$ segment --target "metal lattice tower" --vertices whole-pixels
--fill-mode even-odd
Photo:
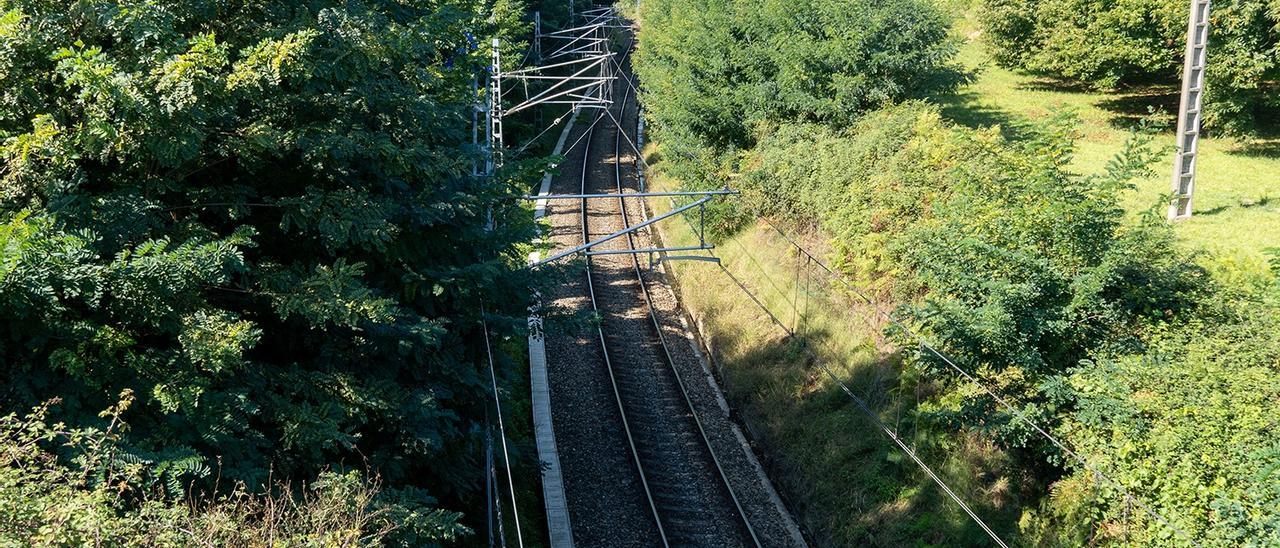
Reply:
[[[1192,0],[1188,29],[1177,133],[1177,146],[1172,187],[1174,198],[1169,210],[1169,219],[1174,220],[1190,218],[1192,214],[1192,201],[1195,184],[1196,164],[1202,118],[1202,110],[1210,11],[1210,0]]]
[[[487,138],[488,154],[486,174],[492,176],[496,167],[501,166],[501,159],[503,144],[503,116],[501,99],[502,95],[501,61],[498,38],[492,38],[492,63],[490,70],[487,113]]]
[[[541,16],[540,11],[534,11],[534,38],[532,46],[532,55],[534,60],[534,64],[537,65],[542,63],[542,51],[541,44],[542,40],[541,21]]]

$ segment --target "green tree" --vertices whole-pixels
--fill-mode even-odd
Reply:
[[[644,3],[641,49],[636,55],[636,69],[642,83],[648,116],[659,133],[672,133],[674,146],[688,139],[701,146],[749,148],[758,123],[808,120],[841,128],[870,110],[910,98],[919,98],[954,88],[964,78],[953,61],[957,45],[948,38],[948,20],[931,3],[911,0],[845,2],[826,0],[748,2],[729,0],[701,0],[694,2],[659,0]]]
[[[391,487],[422,486],[456,503],[473,491],[477,433],[487,397],[477,319],[483,301],[496,316],[519,316],[530,290],[521,247],[535,236],[531,216],[511,197],[522,192],[529,165],[514,163],[492,180],[470,175],[480,151],[469,143],[473,78],[482,76],[488,53],[475,48],[488,35],[515,32],[521,5],[501,1],[492,23],[485,3],[462,0],[389,1],[89,0],[67,3],[42,0],[0,0],[0,369],[6,378],[0,398],[4,410],[26,409],[55,395],[65,402],[52,411],[71,425],[90,425],[121,389],[139,394],[121,449],[158,464],[199,459],[207,466],[182,478],[187,483],[220,466],[220,476],[260,486],[270,475],[308,478],[331,466],[369,467]],[[518,323],[496,321],[507,333]]]
[[[1148,83],[1177,83],[1181,76],[1190,4],[1181,0],[983,0],[981,17],[998,63],[1102,88]],[[1274,118],[1280,106],[1280,0],[1228,0],[1213,3],[1206,83],[1205,113],[1207,125],[1229,132],[1242,133],[1256,130],[1258,124]]]
[[[779,124],[803,122],[834,128],[845,128],[866,113],[899,101],[951,91],[967,77],[953,60],[958,46],[949,36],[949,20],[932,2],[919,0],[857,1],[819,0],[750,2],[737,0],[653,0],[643,2],[639,43],[634,62],[651,134],[663,145],[664,169],[692,188],[723,187],[727,174],[739,171],[740,152],[753,148],[760,136]],[[735,230],[746,218],[732,205],[716,204],[708,209],[708,221],[713,237]]]

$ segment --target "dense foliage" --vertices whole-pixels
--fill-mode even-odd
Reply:
[[[135,396],[126,391],[121,400],[102,415],[110,421],[103,430],[47,423],[48,404],[22,416],[11,414],[0,418],[0,543],[9,546],[251,546],[274,545],[303,546],[380,546],[394,539],[406,543],[454,538],[466,530],[456,524],[459,516],[404,503],[379,493],[375,484],[364,480],[356,473],[324,472],[299,492],[282,483],[266,493],[251,493],[243,483],[214,498],[175,504],[171,499],[182,487],[165,480],[153,463],[133,458],[119,446],[129,425],[122,418]],[[72,463],[60,460],[56,450],[71,450],[77,455]]]
[[[1071,149],[1069,117],[1047,124],[1030,140],[1008,143],[997,131],[975,132],[944,123],[932,106],[906,105],[871,114],[844,132],[807,125],[785,126],[765,139],[750,157],[751,170],[741,180],[745,204],[752,212],[818,226],[832,241],[835,263],[851,278],[891,301],[908,303],[899,309],[960,367],[974,373],[1025,416],[1050,429],[1184,532],[1225,545],[1269,538],[1277,515],[1274,504],[1276,375],[1280,352],[1273,281],[1255,272],[1211,273],[1179,252],[1169,227],[1154,214],[1129,221],[1117,202],[1130,178],[1143,172],[1153,154],[1139,135],[1101,175],[1082,177],[1067,172]],[[1180,544],[1186,539],[1154,520],[1047,441],[909,337],[890,331],[908,352],[908,361],[947,388],[920,407],[920,420],[981,432],[1012,452],[1051,489],[1041,507],[1029,509],[1020,527],[1027,538],[1054,545],[1076,545],[1094,538]],[[1232,290],[1219,281],[1244,275],[1254,280]]]
[[[1181,76],[1190,4],[1183,0],[982,0],[982,18],[987,36],[999,63],[1103,88],[1152,82],[1177,83]],[[1205,101],[1206,123],[1233,133],[1253,130],[1260,118],[1274,118],[1280,107],[1280,0],[1230,0],[1213,2]]]
[[[1075,367],[1066,384],[1077,406],[1062,429],[1079,450],[1096,457],[1095,465],[1114,473],[1127,485],[1136,487],[1141,498],[1154,504],[1181,529],[1192,534],[1205,546],[1274,546],[1280,543],[1280,428],[1275,404],[1280,398],[1280,304],[1273,285],[1265,294],[1226,296],[1195,318],[1150,327],[1144,335],[1147,345],[1141,350],[1116,350]],[[1099,489],[1092,473],[1077,469],[1071,478],[1055,488],[1056,503],[1047,509],[1059,516],[1084,504],[1093,524],[1105,518],[1119,525],[1126,511],[1133,522],[1127,532],[1131,540],[1143,544],[1180,544],[1182,539],[1118,497],[1080,497],[1077,501],[1057,494],[1075,489]],[[1066,543],[1086,538],[1080,534]]]
[[[844,133],[803,126],[785,128],[761,144],[753,170],[743,179],[749,205],[762,214],[804,223],[814,219],[833,241],[837,264],[852,278],[898,302],[914,303],[921,294],[929,298],[900,312],[916,320],[968,370],[978,370],[1007,397],[1024,405],[1022,412],[1043,423],[1057,420],[1049,397],[1058,378],[1104,344],[1125,342],[1132,327],[1145,320],[1179,314],[1192,306],[1202,271],[1173,258],[1170,228],[1154,223],[1126,224],[1118,201],[1121,189],[1144,168],[1151,151],[1136,143],[1104,175],[1085,177],[1071,175],[1065,168],[1070,159],[1069,117],[1044,127],[1038,138],[1011,144],[994,131],[975,132],[945,124],[932,106],[906,105],[871,114]],[[1054,450],[987,397],[957,392],[956,408],[938,413],[949,422],[986,431],[1008,447],[1028,447],[1045,456]],[[932,354],[922,352],[913,359],[936,379],[955,374]]]
[[[699,0],[695,1],[653,0],[644,3],[639,39],[643,46],[634,57],[651,126],[658,137],[667,137],[667,155],[702,159],[713,158],[726,150],[750,147],[759,124],[804,120],[838,127],[848,124],[863,112],[898,101],[953,89],[964,77],[953,62],[956,45],[948,36],[947,18],[930,2],[919,0],[842,1],[826,0],[781,1]],[[687,162],[692,175],[696,175],[698,162]]]
[[[411,505],[433,504],[425,489],[456,504],[476,491],[478,426],[483,422],[487,392],[478,319],[483,302],[496,314],[520,315],[529,290],[519,246],[534,236],[530,218],[514,199],[523,167],[515,163],[492,181],[470,175],[479,152],[470,142],[472,79],[481,76],[488,52],[475,50],[485,35],[518,32],[519,3],[462,0],[392,1],[89,0],[68,3],[39,0],[0,0],[0,371],[5,376],[0,408],[21,412],[57,396],[49,415],[76,428],[105,427],[98,414],[126,389],[138,395],[116,449],[172,485],[211,489],[214,478],[260,487],[270,477],[308,479],[331,467],[371,469]]]
[[[719,212],[720,230],[731,231],[756,214],[789,221],[792,226],[812,227],[831,243],[832,261],[843,273],[882,300],[899,304],[898,314],[1025,416],[1053,432],[1135,496],[1132,501],[1079,465],[910,337],[891,329],[910,367],[931,383],[914,419],[941,428],[980,433],[1007,451],[1040,489],[1041,503],[1025,507],[1019,523],[999,524],[1037,546],[1099,543],[1186,544],[1186,537],[1151,518],[1133,500],[1142,501],[1193,538],[1219,545],[1274,542],[1276,457],[1275,382],[1278,370],[1275,275],[1219,264],[1179,245],[1155,202],[1147,215],[1128,215],[1119,202],[1135,177],[1143,176],[1159,154],[1146,131],[1137,131],[1101,174],[1072,173],[1076,121],[1068,112],[1022,129],[1014,139],[996,129],[972,130],[943,121],[936,107],[912,102],[869,112],[892,101],[865,103],[839,117],[784,106],[787,71],[758,72],[768,83],[747,85],[731,78],[695,76],[751,73],[730,68],[752,42],[702,39],[735,20],[717,11],[673,8],[647,15],[639,63],[662,166],[690,186],[733,185],[744,190],[740,204]],[[916,41],[902,46],[940,54],[937,64],[917,64],[924,70],[949,65],[943,43]],[[733,101],[757,91],[774,107],[758,112]],[[722,131],[734,137],[720,142],[704,134]],[[1030,50],[1009,45],[1006,60]],[[714,48],[698,56],[680,57],[688,49]],[[804,17],[794,17],[791,32],[804,28]],[[767,20],[769,7],[748,14]],[[1019,23],[987,16],[992,25]]]

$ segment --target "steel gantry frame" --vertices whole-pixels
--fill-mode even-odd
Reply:
[[[616,16],[611,9],[601,8],[580,13],[586,22],[576,27],[542,34],[540,13],[535,13],[535,42],[530,53],[537,57],[535,66],[504,72],[499,39],[495,37],[491,42],[491,61],[488,70],[484,99],[474,108],[472,122],[472,143],[480,149],[480,113],[484,115],[483,171],[478,162],[473,165],[473,176],[492,177],[502,165],[505,146],[503,123],[506,116],[543,104],[569,104],[575,112],[583,108],[606,108],[612,103],[609,95],[614,76],[611,50],[606,30],[616,26]],[[569,60],[542,65],[542,41],[566,39],[570,42],[553,51],[550,58],[575,57]],[[518,82],[526,93],[525,98],[510,108],[505,107],[504,100],[508,90],[503,87],[504,80]],[[533,81],[546,81],[552,83],[548,88],[532,96],[528,95],[528,84]],[[567,76],[545,74],[550,69],[574,70]],[[473,87],[478,99],[480,86],[479,80],[473,80]]]
[[[597,123],[607,116],[621,130],[620,122],[608,110],[613,104],[613,84],[617,79],[620,66],[611,47],[614,29],[628,28],[612,7],[602,7],[575,13],[568,28],[544,32],[539,11],[534,13],[534,41],[529,52],[535,62],[533,66],[503,71],[499,39],[493,38],[486,105],[476,109],[485,113],[486,158],[484,176],[491,176],[501,167],[504,146],[503,121],[505,117],[540,105],[555,104],[569,105],[575,112],[585,109],[598,109]],[[578,194],[526,196],[520,198],[544,204],[548,201],[662,197],[697,198],[692,202],[662,215],[596,240],[553,255],[535,263],[535,267],[554,262],[580,253],[587,256],[624,253],[649,255],[652,266],[655,254],[666,260],[717,260],[711,257],[691,256],[665,256],[669,252],[708,251],[715,248],[705,240],[705,205],[715,198],[739,194],[733,190],[719,190],[676,192],[647,192],[616,194]],[[685,213],[697,207],[699,213],[699,245],[619,251],[592,251],[596,246],[640,230],[659,221]],[[515,89],[525,90],[524,98],[508,107],[504,102],[506,95]],[[543,90],[530,94],[528,88],[532,82],[550,83]],[[636,144],[626,139],[641,163],[643,158]],[[504,88],[503,81],[518,83],[518,87]],[[547,73],[554,69],[571,72],[567,75]],[[550,51],[544,55],[544,40]]]
[[[491,68],[491,80],[498,82],[497,89],[492,89],[492,111],[497,119],[543,104],[566,104],[575,109],[608,107],[611,103],[610,92],[614,78],[612,61],[615,53],[610,50],[610,30],[618,27],[616,15],[610,10],[601,9],[581,13],[587,21],[574,27],[548,32],[542,31],[540,13],[535,14],[535,34],[532,54],[536,60],[534,66],[504,71],[497,54],[498,40],[494,39],[494,62]],[[505,109],[502,102],[505,97],[500,83],[504,80],[518,82],[526,97]],[[528,93],[528,85],[532,82],[550,83],[547,88],[534,94]],[[567,75],[547,73],[553,68],[572,72]],[[553,49],[544,56],[543,41],[549,42]],[[549,64],[541,64],[545,61],[554,61]]]

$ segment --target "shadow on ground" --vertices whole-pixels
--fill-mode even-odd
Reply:
[[[1007,139],[1015,141],[1026,139],[1034,134],[1034,126],[1021,116],[982,102],[980,93],[964,90],[938,98],[936,102],[939,106],[943,117],[952,122],[973,129],[978,129],[999,126],[1002,135]]]
[[[851,333],[814,328],[803,330],[803,339],[778,332],[768,341],[732,330],[733,320],[708,315],[706,336],[712,337],[714,348],[729,350],[734,357],[726,363],[722,358],[724,383],[732,407],[745,417],[773,475],[805,528],[813,534],[817,545],[924,546],[989,544],[991,539],[892,441],[816,360],[823,346],[849,337]],[[908,444],[1004,538],[1015,536],[1019,514],[1016,493],[1000,491],[999,485],[1026,485],[1011,478],[1006,459],[992,451],[973,450],[968,434],[956,432],[926,419],[917,420],[917,406],[934,388],[900,376],[900,358],[871,349],[856,363],[828,364],[843,383]]]
[[[1174,114],[1178,111],[1180,98],[1178,89],[1174,86],[1162,85],[1145,86],[1129,88],[1107,96],[1110,98],[1094,103],[1100,108],[1112,114],[1108,121],[1109,125],[1118,129],[1129,130],[1137,129],[1143,120],[1153,116],[1157,119],[1172,126],[1176,121]]]

